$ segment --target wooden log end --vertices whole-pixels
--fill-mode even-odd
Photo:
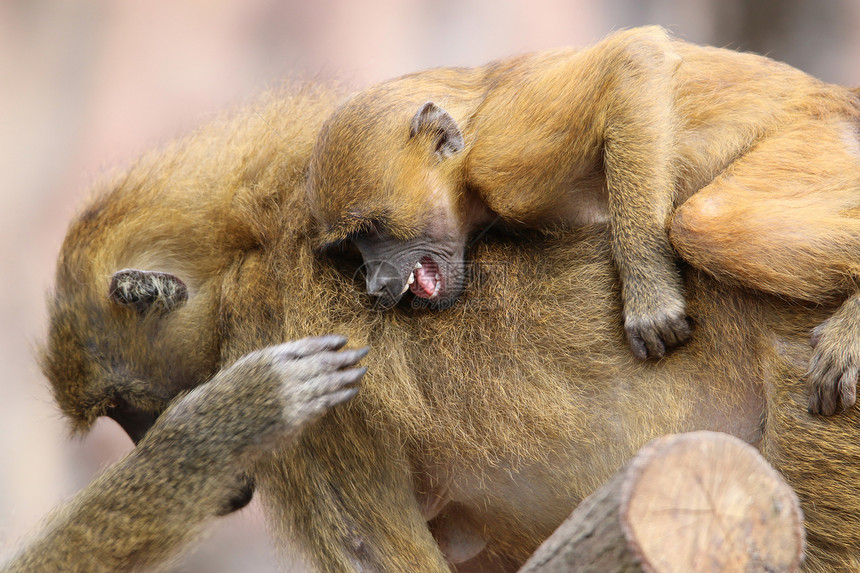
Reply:
[[[668,436],[654,440],[640,450],[632,460],[605,484],[582,502],[572,514],[525,564],[519,573],[559,573],[573,571],[588,573],[650,572],[655,573],[711,573],[761,571],[790,572],[798,570],[803,559],[805,540],[802,514],[798,498],[779,473],[770,466],[754,448],[729,435],[712,432],[693,432]]]
[[[770,466],[753,447],[729,435],[712,432],[693,432],[659,438],[646,445],[631,462],[627,478],[623,482],[619,507],[621,526],[644,571],[793,571],[798,569],[802,560],[805,542],[802,513],[797,497],[779,473]]]

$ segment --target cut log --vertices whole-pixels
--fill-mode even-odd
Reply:
[[[802,562],[805,539],[801,509],[797,497],[778,472],[771,467],[753,447],[729,435],[712,432],[693,432],[659,438],[644,446],[631,461],[602,487],[588,497],[524,565],[519,573],[608,572],[700,573],[705,572],[795,572]]]

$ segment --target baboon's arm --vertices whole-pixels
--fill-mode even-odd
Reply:
[[[329,336],[288,343],[251,353],[171,405],[134,450],[89,485],[55,513],[35,538],[2,571],[7,572],[103,572],[134,571],[162,564],[194,539],[210,519],[230,512],[248,489],[249,483],[244,473],[262,452],[281,439],[293,439],[307,425],[332,407],[349,399],[358,391],[354,386],[365,370],[350,369],[366,351],[335,351],[347,341],[343,337]]]

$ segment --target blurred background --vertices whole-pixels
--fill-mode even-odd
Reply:
[[[186,131],[222,109],[252,99],[257,92],[291,78],[337,78],[356,87],[421,68],[442,65],[477,65],[491,59],[535,49],[592,44],[614,29],[658,23],[690,41],[763,53],[831,82],[860,86],[860,2],[853,0],[519,0],[341,0],[212,0],[0,0],[0,487],[0,556],[36,525],[49,509],[88,483],[96,473],[131,449],[131,442],[112,421],[102,420],[86,438],[70,440],[32,355],[45,327],[44,298],[51,284],[54,261],[67,224],[98,172],[127,163],[144,150]],[[184,572],[273,571],[278,569],[255,503],[248,508],[216,523],[210,537],[171,570]]]

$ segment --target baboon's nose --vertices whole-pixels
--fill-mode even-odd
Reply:
[[[367,292],[372,296],[378,297],[393,304],[399,300],[404,291],[404,282],[395,266],[382,260],[381,262],[370,262],[365,265],[366,275]]]

